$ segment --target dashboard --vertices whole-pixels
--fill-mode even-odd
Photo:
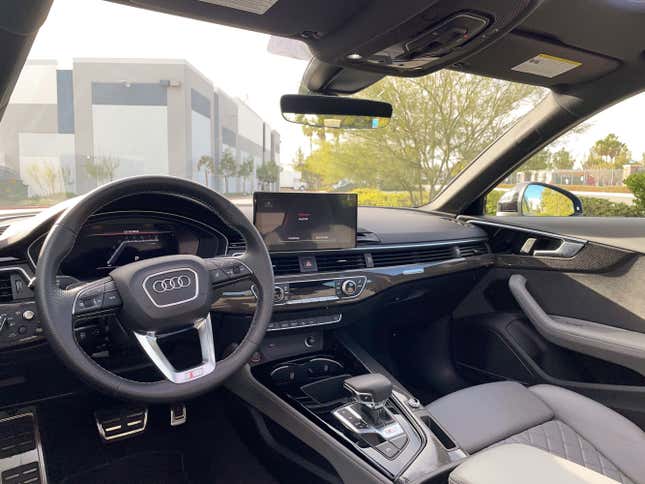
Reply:
[[[226,254],[228,246],[228,239],[216,229],[200,222],[181,216],[169,214],[142,214],[138,212],[112,212],[92,217],[78,236],[75,246],[61,266],[61,274],[81,280],[95,279],[106,275],[115,268],[129,263],[160,256],[180,254],[210,257]],[[43,234],[27,248],[30,261],[35,268],[46,234]]]
[[[481,268],[492,264],[493,257],[488,246],[486,232],[475,226],[419,210],[367,207],[356,207],[355,199],[340,196],[324,211],[311,204],[307,194],[280,195],[281,200],[265,193],[262,206],[238,205],[248,219],[263,223],[260,231],[269,245],[275,277],[274,317],[269,327],[269,336],[280,337],[287,333],[351,324],[353,313],[377,307],[379,298],[395,297],[396,301],[406,297],[406,285],[435,277]],[[148,194],[136,194],[113,202],[89,218],[60,269],[59,286],[65,287],[78,281],[90,281],[105,276],[115,268],[132,262],[165,255],[182,254],[204,257],[231,256],[245,251],[244,240],[211,209],[176,194]],[[67,205],[63,204],[28,216],[22,215],[9,222],[0,220],[0,252],[0,326],[5,315],[5,327],[0,329],[0,350],[39,342],[43,339],[30,282],[35,275],[38,258],[49,229]],[[227,327],[245,328],[255,308],[256,298],[250,280],[222,289],[211,309],[217,321],[237,321]],[[113,349],[118,335],[112,321],[87,321],[75,330],[78,341],[90,355]],[[388,296],[395,287],[404,293]],[[279,243],[271,245],[274,236]]]

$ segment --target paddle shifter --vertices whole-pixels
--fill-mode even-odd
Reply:
[[[406,444],[408,440],[407,436],[401,425],[387,407],[387,403],[392,393],[392,382],[381,374],[366,374],[346,379],[343,386],[352,396],[354,401],[338,408],[331,413],[347,428],[356,440],[376,449],[389,459],[394,458]]]

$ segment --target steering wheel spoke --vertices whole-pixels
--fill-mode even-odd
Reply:
[[[249,266],[248,260],[243,256],[239,257],[217,257],[204,259],[205,263],[210,275],[211,282],[214,287],[219,287],[229,285],[243,280],[252,279],[254,275],[252,270]]]
[[[73,297],[72,312],[74,319],[84,319],[105,314],[114,313],[118,311],[122,305],[122,300],[115,283],[110,276],[80,286],[73,289]]]
[[[216,360],[211,320],[209,315],[197,322],[191,327],[180,331],[174,334],[187,331],[196,330],[199,340],[202,362],[191,368],[181,370],[177,370],[167,357],[159,344],[161,338],[172,338],[173,334],[161,336],[153,332],[149,332],[145,334],[134,332],[135,337],[147,355],[168,381],[178,384],[186,383],[203,377],[213,372],[216,365]]]

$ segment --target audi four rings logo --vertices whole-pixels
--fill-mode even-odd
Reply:
[[[159,279],[153,282],[152,289],[157,293],[164,293],[189,287],[193,284],[191,278],[186,275],[179,276],[171,277],[169,278]]]

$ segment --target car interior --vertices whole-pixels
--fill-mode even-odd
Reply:
[[[285,85],[281,111],[327,127],[383,128],[398,106],[352,97],[385,77],[420,77],[446,69],[546,88],[545,99],[467,165],[429,204],[414,208],[360,206],[355,193],[256,191],[251,202],[238,205],[204,184],[174,176],[152,174],[119,179],[44,209],[5,211],[0,216],[0,480],[1,484],[62,483],[455,483],[645,483],[645,218],[579,216],[586,209],[577,196],[556,188],[571,205],[571,217],[531,217],[522,201],[535,184],[517,185],[497,205],[504,217],[485,215],[486,195],[533,153],[603,109],[645,89],[645,3],[628,0],[341,0],[108,0],[123,5],[304,42],[312,55],[296,95]],[[31,47],[52,5],[52,0],[4,0],[0,7],[0,117],[5,110]],[[540,68],[562,71],[534,75]]]

